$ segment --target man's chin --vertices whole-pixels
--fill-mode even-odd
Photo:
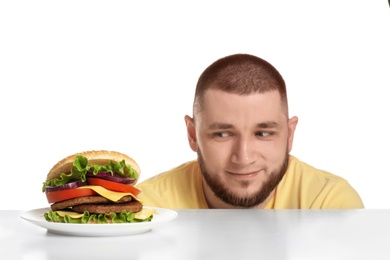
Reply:
[[[250,180],[244,180],[239,178],[241,177],[222,180],[218,178],[218,174],[213,174],[207,171],[204,160],[200,151],[198,151],[198,160],[201,172],[207,184],[213,192],[216,197],[217,197],[225,203],[235,207],[248,208],[252,208],[260,205],[266,201],[277,186],[284,175],[288,165],[288,154],[286,154],[285,158],[281,165],[273,171],[268,174],[268,179],[262,180],[258,180],[254,178]]]
[[[257,180],[257,182],[251,181],[253,182],[243,181],[237,182],[233,181],[235,182],[225,182],[223,186],[225,191],[230,193],[235,196],[235,197],[244,199],[246,198],[248,199],[256,197],[258,194],[262,192],[263,188],[263,184],[261,181],[260,184]]]
[[[218,197],[227,204],[235,207],[242,208],[248,208],[255,207],[261,204],[267,196],[263,199],[264,198],[259,197],[259,193],[265,195],[257,189],[257,190],[252,189],[249,187],[243,188],[242,186],[234,188],[233,185],[220,187],[217,190],[215,186],[212,189],[217,197]]]

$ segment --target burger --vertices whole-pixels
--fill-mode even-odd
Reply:
[[[137,163],[130,157],[120,152],[103,150],[95,150],[77,153],[69,156],[61,160],[51,168],[43,184],[42,190],[46,195],[47,200],[50,205],[50,209],[43,216],[49,222],[76,223],[91,224],[126,223],[152,221],[154,211],[149,209],[144,208],[142,202],[136,197],[141,192],[134,186],[139,179],[140,173],[140,169]]]

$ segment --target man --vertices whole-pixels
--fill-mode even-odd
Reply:
[[[236,54],[219,59],[208,67],[199,78],[196,88],[193,109],[193,117],[185,116],[188,139],[190,147],[198,156],[198,160],[185,163],[173,169],[150,178],[136,186],[142,191],[139,197],[145,205],[175,209],[192,208],[253,208],[276,209],[331,209],[364,208],[363,204],[357,192],[343,178],[315,168],[290,155],[295,131],[298,121],[297,117],[289,117],[285,82],[277,70],[265,60],[251,55],[243,54]]]

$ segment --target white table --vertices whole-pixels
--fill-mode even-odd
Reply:
[[[116,237],[76,237],[53,234],[20,218],[22,211],[0,210],[0,260],[21,259],[62,259],[66,260],[83,259],[157,259],[161,260],[176,259],[241,259],[308,259],[312,260],[325,259],[329,260],[342,259],[390,259],[390,209],[367,210],[178,210],[178,217],[174,220],[149,232],[137,235]]]

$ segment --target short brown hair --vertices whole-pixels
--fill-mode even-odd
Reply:
[[[195,91],[194,106],[193,105],[194,113],[196,107],[200,108],[202,104],[205,91],[208,89],[216,89],[235,94],[242,95],[247,95],[253,93],[262,93],[274,90],[277,90],[280,94],[282,102],[287,107],[287,97],[285,81],[281,75],[275,67],[265,60],[255,56],[247,54],[236,54],[224,57],[214,62],[203,71],[198,80]]]

